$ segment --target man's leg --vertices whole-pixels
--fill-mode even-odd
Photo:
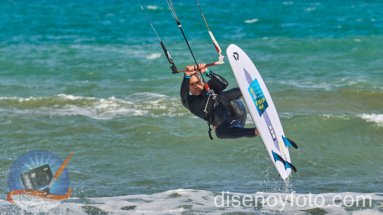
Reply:
[[[242,96],[242,94],[239,88],[232,88],[232,89],[225,91],[222,92],[220,96],[222,104],[229,110],[230,109],[231,109],[230,105],[230,101],[238,99]]]
[[[233,139],[243,137],[254,137],[259,135],[256,128],[244,128],[246,120],[247,114],[246,108],[242,101],[239,99],[242,95],[242,94],[239,88],[233,88],[232,90],[224,91],[221,95],[222,103],[226,106],[229,111],[230,109],[230,115],[228,119],[216,128],[215,132],[217,137],[221,139]]]
[[[230,127],[230,124],[223,124],[219,126],[218,126],[215,131],[217,137],[221,139],[232,139],[244,137],[253,137],[258,136],[258,132],[257,132],[256,128],[252,128],[234,127]]]
[[[247,116],[247,112],[246,108],[244,104],[241,99],[237,99],[229,102],[229,106],[232,118],[240,122],[238,126],[243,127],[245,127],[246,120]]]

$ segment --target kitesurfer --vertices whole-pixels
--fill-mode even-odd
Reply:
[[[209,126],[209,136],[212,140],[210,125],[212,125],[215,130],[216,136],[221,139],[230,139],[244,137],[254,137],[259,135],[259,134],[256,128],[245,128],[245,124],[247,113],[244,105],[240,98],[242,94],[239,88],[234,88],[224,91],[228,85],[228,82],[221,76],[211,71],[207,71],[206,64],[198,64],[200,73],[197,72],[196,65],[190,65],[185,68],[185,72],[180,91],[181,101],[184,106],[192,113],[208,122]],[[210,89],[208,91],[205,84],[199,75],[204,75],[211,79],[207,83]]]

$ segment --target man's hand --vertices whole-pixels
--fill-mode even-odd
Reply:
[[[197,73],[197,69],[196,65],[188,65],[185,69],[185,75],[190,76],[191,76]],[[202,73],[206,72],[207,69],[206,64],[198,64],[199,69],[201,72]]]

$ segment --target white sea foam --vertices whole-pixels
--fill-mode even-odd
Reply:
[[[316,10],[318,8],[314,7],[307,7],[309,8],[305,8],[306,13],[307,12],[311,12]]]
[[[380,91],[383,89],[380,85],[376,85],[366,84],[372,81],[366,79],[362,77],[361,77],[357,79],[353,78],[342,78],[334,80],[330,82],[326,81],[319,81],[315,79],[309,79],[297,81],[295,80],[275,80],[272,82],[276,82],[285,85],[292,86],[296,88],[309,89],[319,89],[327,91],[329,91],[340,88],[344,87],[357,86],[361,86],[368,87],[369,90]]]
[[[156,10],[160,9],[158,6],[154,5],[148,5],[146,8],[149,10]]]
[[[148,59],[148,57],[153,57],[158,58],[158,53],[152,54],[150,53],[152,49],[153,45],[143,46],[114,46],[110,45],[100,46],[85,45],[81,45],[75,44],[77,45],[71,45],[70,48],[77,49],[81,55],[82,54],[83,54],[89,57],[88,55],[90,54],[92,55],[96,53],[101,54],[115,53],[117,55],[128,56],[132,58],[144,59]]]
[[[303,194],[293,192],[291,193],[269,193],[259,192],[251,194],[240,193],[222,192],[215,193],[210,191],[203,190],[183,189],[177,189],[153,194],[142,194],[112,197],[84,198],[72,198],[64,202],[47,214],[86,214],[90,211],[106,214],[179,214],[183,213],[204,214],[239,213],[252,213],[257,212],[265,214],[273,214],[277,213],[290,214],[304,214],[312,210],[318,211],[319,213],[338,214],[378,214],[383,201],[383,195],[372,193],[349,193],[351,192],[339,193]],[[4,200],[0,200],[0,209],[8,214],[17,214],[12,211],[19,212]]]
[[[362,39],[356,38],[354,39],[353,40],[353,41],[358,43],[362,41],[360,40]]]
[[[285,1],[281,3],[284,5],[291,5],[295,3],[292,1]]]
[[[293,86],[297,88],[315,89],[323,89],[327,91],[331,90],[331,89],[336,86],[334,84],[326,83],[314,83],[314,82],[309,80],[305,81],[300,81],[286,80],[277,81],[279,82],[279,83]]]
[[[357,115],[361,118],[367,121],[368,122],[373,122],[377,124],[379,126],[383,127],[383,114],[359,114],[361,115]]]
[[[259,19],[255,18],[253,19],[249,19],[244,21],[244,23],[249,24],[255,23],[259,21]]]
[[[154,53],[147,55],[146,58],[147,59],[151,60],[155,59],[159,59],[161,56],[161,54],[159,53]]]
[[[0,97],[0,101],[12,107],[10,108],[1,108],[0,112],[7,112],[15,114],[31,114],[55,116],[73,116],[80,115],[95,119],[101,119],[105,120],[112,119],[119,116],[123,116],[127,117],[132,116],[139,116],[162,117],[160,116],[177,117],[182,116],[187,113],[179,102],[179,99],[160,94],[147,92],[145,93],[140,93],[132,94],[123,99],[119,99],[114,97],[105,98],[87,97],[63,94],[47,97],[29,97],[25,98],[15,97]]]

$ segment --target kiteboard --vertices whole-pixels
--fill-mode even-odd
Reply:
[[[263,142],[272,161],[282,179],[285,180],[290,176],[292,170],[297,171],[294,165],[292,165],[288,148],[291,147],[297,148],[296,144],[285,136],[278,114],[268,90],[259,72],[251,60],[243,50],[232,43],[227,49],[226,52],[228,58],[235,77],[243,96],[245,102],[252,119],[255,124]]]

